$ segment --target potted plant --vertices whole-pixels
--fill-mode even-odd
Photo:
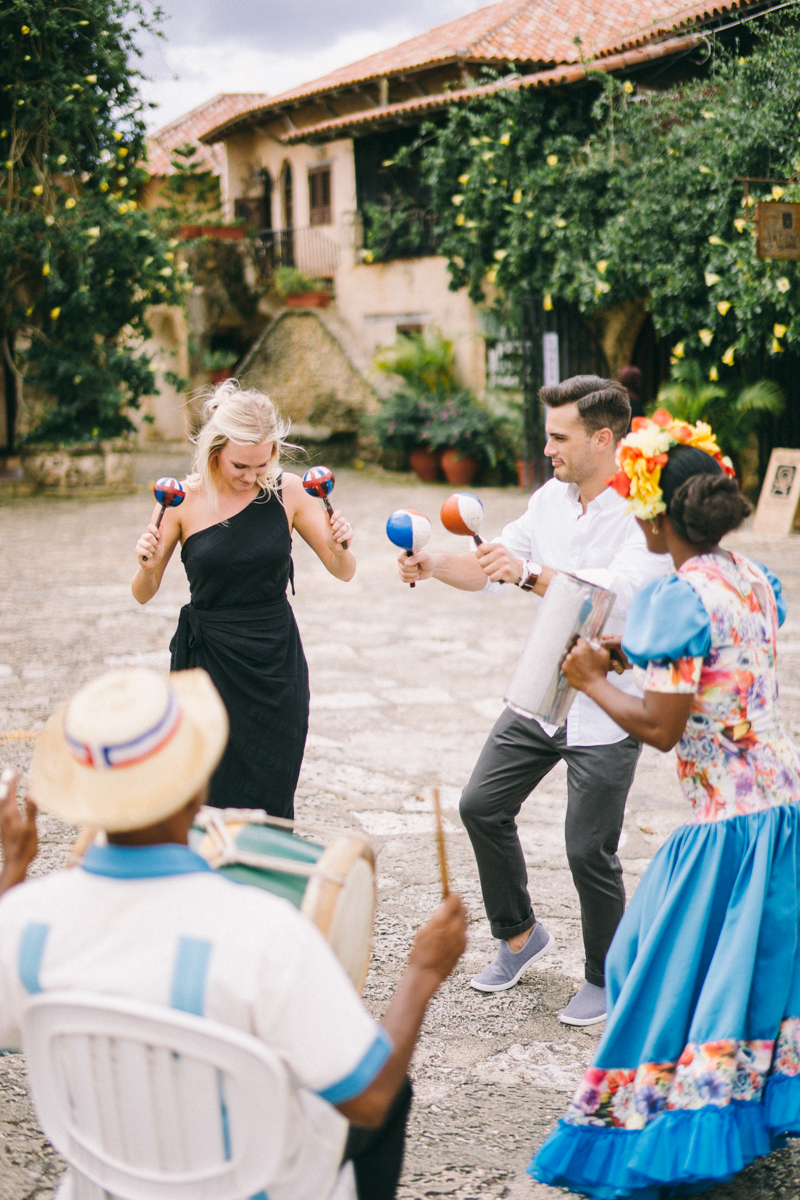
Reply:
[[[493,468],[498,463],[498,439],[495,419],[490,411],[478,402],[473,393],[466,388],[443,396],[441,404],[422,430],[423,441],[433,449],[441,450],[441,466],[448,482],[456,486],[471,485],[483,461]]]
[[[273,287],[288,307],[327,307],[332,299],[331,292],[322,281],[313,277],[294,267],[277,268],[272,277]]]
[[[397,390],[381,402],[379,412],[368,420],[370,430],[376,438],[385,458],[393,459],[402,470],[408,462],[422,482],[435,482],[439,476],[439,454],[423,442],[423,429],[435,414],[439,401],[435,393],[423,392],[408,387]]]
[[[440,477],[439,450],[432,447],[423,436],[424,430],[455,386],[453,344],[434,329],[427,334],[400,335],[395,343],[379,351],[374,360],[377,369],[400,378],[405,384],[384,401],[373,427],[382,449],[403,453],[421,482],[434,482]]]
[[[218,384],[232,377],[232,369],[237,359],[236,353],[228,349],[206,350],[202,359],[203,368],[209,375],[212,384]]]

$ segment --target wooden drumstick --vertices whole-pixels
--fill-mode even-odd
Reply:
[[[439,787],[433,787],[433,799],[437,848],[440,878],[442,891],[442,898],[446,899],[450,893],[449,876],[446,849],[443,826]]]

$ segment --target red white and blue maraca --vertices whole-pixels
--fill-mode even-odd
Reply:
[[[185,498],[185,490],[179,481],[171,477],[162,477],[153,484],[153,493],[157,503],[161,505],[155,524],[157,529],[160,527],[166,508],[179,506]],[[142,561],[147,563],[147,556],[142,556]]]
[[[484,509],[482,503],[478,497],[470,493],[454,493],[443,504],[440,511],[440,518],[446,530],[456,535],[473,537],[476,544],[481,545],[483,541],[479,534],[484,518]]]
[[[333,515],[333,509],[328,498],[335,484],[335,476],[329,468],[322,466],[315,466],[306,471],[303,477],[303,487],[307,493],[322,500],[329,516]],[[348,550],[348,542],[344,541],[340,544],[344,550]]]
[[[162,477],[153,486],[153,491],[156,501],[162,506],[156,521],[156,528],[159,528],[167,507],[178,507],[185,498],[185,491],[181,483],[173,477]]]
[[[406,552],[408,558],[426,545],[432,535],[432,527],[430,521],[425,514],[413,509],[400,509],[392,513],[387,521],[386,530],[389,540]],[[415,582],[411,582],[410,587],[415,587]]]

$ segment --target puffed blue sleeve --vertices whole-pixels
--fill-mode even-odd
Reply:
[[[630,601],[621,645],[628,659],[635,665],[644,668],[650,663],[692,658],[704,658],[711,648],[711,633],[709,616],[699,596],[690,583],[674,574],[660,577],[636,592]]]
[[[786,602],[782,594],[782,585],[780,579],[763,563],[757,562],[756,564],[765,575],[772,589],[776,604],[778,616],[778,627],[782,626],[786,618],[787,612],[787,607]]]

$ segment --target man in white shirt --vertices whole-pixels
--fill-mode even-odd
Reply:
[[[188,847],[188,834],[227,740],[227,714],[210,678],[201,670],[179,672],[167,679],[149,670],[131,669],[107,673],[84,687],[52,718],[35,747],[29,793],[41,808],[75,824],[89,823],[107,831],[107,844],[90,846],[80,867],[22,882],[37,849],[34,806],[29,798],[21,815],[14,796],[16,773],[8,769],[0,774],[0,836],[3,852],[0,897],[0,1050],[17,1049],[27,997],[40,991],[76,989],[149,1001],[215,1019],[260,1038],[278,1054],[289,1075],[291,1108],[282,1162],[268,1189],[270,1200],[323,1200],[331,1192],[343,1157],[353,1160],[359,1200],[381,1200],[393,1196],[401,1166],[410,1092],[406,1071],[429,1000],[454,966],[465,946],[465,914],[460,899],[451,895],[415,939],[407,969],[381,1022],[374,1021],[321,933],[288,902],[262,890],[227,880]]]
[[[554,939],[535,918],[527,886],[527,873],[515,821],[524,799],[561,758],[567,763],[568,805],[565,829],[567,855],[581,906],[586,982],[560,1015],[564,1024],[591,1025],[605,1018],[604,957],[626,905],[621,866],[616,854],[627,798],[641,747],[582,693],[577,695],[564,728],[556,728],[505,710],[494,726],[461,799],[460,812],[476,854],[485,906],[494,936],[501,942],[495,960],[470,982],[479,991],[500,991],[514,986],[525,969],[550,949]],[[505,527],[498,541],[481,544],[473,554],[449,555],[424,551],[398,559],[403,582],[434,578],[465,591],[502,591],[501,582],[543,596],[555,571],[566,571],[616,593],[617,599],[605,633],[621,633],[629,599],[646,582],[670,567],[666,557],[651,556],[626,502],[605,481],[615,473],[615,446],[628,431],[631,404],[622,385],[593,376],[578,376],[539,392],[547,411],[545,452],[552,460],[554,478],[532,495],[525,515]],[[630,673],[611,678],[622,690],[636,691]]]

